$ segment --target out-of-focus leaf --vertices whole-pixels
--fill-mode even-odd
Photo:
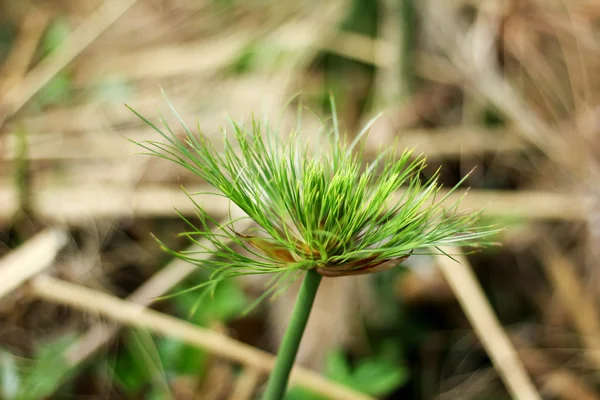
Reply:
[[[37,348],[35,359],[29,367],[21,374],[22,382],[17,399],[41,399],[45,398],[54,392],[63,381],[65,377],[70,371],[67,363],[63,356],[66,349],[72,344],[75,339],[75,334],[63,335],[58,339],[44,343]]]
[[[15,34],[14,28],[8,24],[0,24],[0,63],[4,62],[5,58],[9,52],[12,46],[14,40]]]
[[[204,368],[207,358],[207,354],[203,351],[172,338],[162,338],[157,345],[158,351],[165,370],[170,375],[198,375]]]
[[[42,55],[46,56],[57,50],[69,35],[72,30],[67,20],[63,17],[58,17],[52,21],[49,25],[41,41],[41,47]]]
[[[285,396],[285,400],[329,400],[325,398],[306,389],[297,386],[289,389]]]
[[[115,374],[123,385],[123,389],[128,391],[130,394],[138,392],[147,384],[152,384],[155,389],[164,391],[167,386],[161,359],[153,339],[149,333],[141,329],[132,332],[127,338],[123,353],[117,359],[115,366]]]
[[[394,365],[385,361],[379,360],[369,360],[360,363],[350,378],[349,386],[368,394],[375,396],[383,396],[402,386],[408,379],[408,372],[405,367]]]
[[[129,395],[139,392],[148,381],[147,370],[144,368],[140,368],[137,364],[129,351],[125,350],[126,351],[121,351],[115,361],[114,370],[115,382],[118,384],[119,388]]]
[[[159,389],[154,388],[154,389],[150,391],[146,398],[149,400],[172,400],[173,398],[171,394]]]
[[[42,107],[62,103],[70,99],[72,86],[71,82],[71,78],[65,73],[58,74],[51,80],[39,91],[35,97],[38,107]]]
[[[380,341],[380,342],[376,352],[377,359],[391,363],[396,363],[400,360],[404,360],[404,348],[401,342],[397,340],[391,339],[384,339]]]
[[[351,373],[350,368],[347,362],[341,349],[335,349],[329,353],[326,359],[325,364],[325,370],[327,374],[330,378],[340,382],[344,381],[348,379]]]
[[[192,321],[200,325],[206,325],[212,321],[216,321],[227,322],[234,318],[239,316],[245,310],[248,305],[248,300],[246,295],[242,289],[233,281],[225,281],[218,284],[213,296],[208,292],[203,293],[202,297],[199,297],[197,292],[190,292],[183,295],[174,297],[175,305],[182,314],[189,316]]]
[[[361,392],[374,396],[382,396],[390,393],[404,384],[408,378],[408,372],[405,367],[394,363],[380,357],[375,357],[362,360],[356,368],[352,369],[345,357],[342,351],[338,349],[329,354],[326,361],[326,375],[333,380]]]
[[[72,91],[72,83],[68,72],[63,71],[52,78],[47,84],[42,87],[35,97],[35,101],[34,105],[39,108],[64,102],[70,99]],[[58,17],[51,22],[45,32],[41,40],[40,47],[42,58],[50,55],[57,50],[58,50],[65,40],[70,34],[72,30],[66,18],[62,17]]]
[[[254,63],[256,59],[256,46],[249,46],[241,52],[239,56],[234,61],[231,65],[229,69],[232,74],[238,75],[243,74],[251,70]]]

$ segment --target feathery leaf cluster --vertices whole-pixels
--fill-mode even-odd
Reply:
[[[370,124],[347,147],[341,140],[333,103],[333,125],[323,134],[328,140],[311,148],[298,128],[285,140],[254,119],[248,128],[231,121],[232,133],[223,128],[223,147],[219,152],[198,127],[198,134],[193,134],[171,105],[185,132],[185,140],[179,140],[163,118],[161,129],[133,110],[141,118],[162,136],[165,141],[146,141],[137,143],[151,154],[175,162],[203,179],[243,210],[258,226],[256,234],[247,235],[235,231],[231,222],[211,230],[208,225],[217,223],[197,204],[199,226],[183,216],[191,231],[182,233],[201,246],[198,252],[172,252],[180,258],[213,270],[212,283],[232,276],[275,273],[272,288],[296,278],[298,272],[314,268],[323,276],[341,276],[368,273],[394,267],[414,252],[444,253],[440,248],[447,245],[474,246],[486,244],[483,238],[498,230],[478,225],[479,212],[461,213],[457,210],[458,202],[448,206],[444,203],[457,185],[442,197],[437,174],[423,182],[420,175],[426,166],[426,159],[407,149],[397,158],[395,148],[368,164],[364,162],[363,140]],[[197,260],[198,253],[209,253],[216,257],[207,262]],[[248,251],[244,255],[233,248],[230,243],[236,243]],[[202,246],[200,238],[208,239],[212,246]]]

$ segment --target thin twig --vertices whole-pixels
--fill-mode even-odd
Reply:
[[[30,292],[35,297],[91,313],[98,313],[119,323],[133,327],[148,329],[157,333],[164,334],[187,343],[207,350],[216,355],[255,369],[265,373],[271,370],[274,364],[274,356],[248,345],[210,330],[192,324],[134,303],[119,299],[113,296],[50,277],[40,276],[31,281],[29,286]],[[350,389],[328,380],[316,373],[300,367],[295,367],[292,373],[291,380],[304,387],[324,396],[341,400],[373,400],[370,396],[358,393]]]
[[[542,400],[540,396],[527,373],[515,350],[509,338],[496,317],[466,258],[460,254],[460,250],[453,248],[445,248],[446,253],[453,255],[457,262],[447,257],[437,257],[439,267],[451,286],[462,308],[508,390],[517,400]]]

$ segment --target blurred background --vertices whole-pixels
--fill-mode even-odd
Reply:
[[[242,399],[258,399],[267,376],[262,351],[275,351],[295,299],[295,288],[241,316],[245,307],[260,296],[265,281],[250,279],[227,282],[208,300],[193,291],[155,303],[156,314],[135,315],[133,306],[206,282],[207,274],[162,252],[151,233],[180,251],[191,244],[176,235],[186,228],[174,209],[193,218],[195,209],[180,188],[203,191],[203,183],[177,165],[140,155],[130,140],[158,139],[156,134],[124,106],[124,102],[154,122],[160,114],[173,121],[161,89],[190,126],[198,122],[207,136],[217,138],[229,119],[248,122],[253,114],[285,129],[300,101],[313,113],[303,113],[304,136],[319,135],[318,120],[330,117],[329,95],[334,94],[343,131],[351,138],[380,111],[384,113],[373,126],[365,148],[369,159],[394,142],[428,155],[430,176],[441,166],[441,182],[452,186],[473,169],[457,195],[471,187],[461,206],[463,210],[486,208],[485,222],[508,227],[494,238],[503,245],[469,255],[463,265],[473,270],[485,293],[485,304],[492,307],[540,399],[600,400],[600,325],[598,321],[600,234],[600,4],[594,0],[306,0],[299,2],[219,0],[0,0],[0,399]],[[439,268],[439,258],[412,257],[399,269],[358,279],[325,279],[297,361],[314,371],[294,381],[287,400],[356,399],[513,399],[480,340],[487,330],[475,330]],[[228,219],[228,208],[214,199],[203,204],[218,222]],[[223,342],[206,340],[205,333],[234,340]],[[184,132],[173,123],[176,135]]]

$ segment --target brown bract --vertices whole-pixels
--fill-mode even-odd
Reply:
[[[372,256],[354,260],[341,264],[335,264],[320,266],[316,267],[316,271],[321,275],[327,277],[338,277],[345,276],[360,275],[388,270],[397,266],[404,261],[411,255],[412,251],[410,253],[401,257],[390,259],[378,259],[378,256]],[[296,246],[298,253],[292,252],[287,248],[262,237],[245,235],[237,232],[235,232],[237,236],[243,239],[253,247],[259,250],[271,258],[282,263],[291,263],[306,259],[306,258],[299,254],[305,253],[317,255],[318,251],[309,249],[307,245],[297,241]]]

